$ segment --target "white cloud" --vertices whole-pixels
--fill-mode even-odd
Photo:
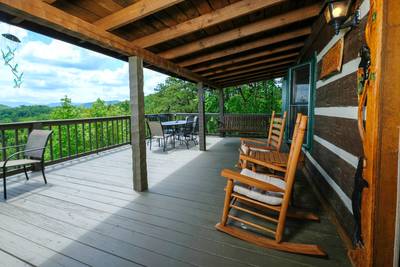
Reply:
[[[24,73],[22,88],[13,88],[12,73],[8,67],[0,63],[0,102],[25,102],[46,104],[56,102],[66,94],[75,102],[89,102],[101,98],[105,100],[123,100],[129,98],[129,79],[127,63],[98,53],[83,49],[64,42],[47,38],[37,34],[31,33],[13,26],[9,31],[23,40],[16,54],[16,58],[13,64],[18,63],[20,68]],[[144,88],[145,94],[152,93],[158,84],[164,82],[168,76],[145,68],[144,73]],[[0,25],[0,30],[4,30],[4,23]]]

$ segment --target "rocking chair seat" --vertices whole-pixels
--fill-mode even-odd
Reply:
[[[255,200],[271,205],[280,205],[282,202],[283,193],[275,192],[264,191],[256,188],[249,187],[240,183],[235,183],[233,190],[235,192],[248,197]],[[286,182],[278,178],[271,177],[267,175],[254,172],[248,169],[242,169],[241,174],[273,185],[285,190],[286,186]]]
[[[41,163],[41,161],[40,160],[26,159],[21,159],[17,160],[12,160],[8,161],[5,167],[10,167],[21,166],[33,164],[37,163]],[[0,161],[0,167],[3,167],[4,165],[4,161]]]

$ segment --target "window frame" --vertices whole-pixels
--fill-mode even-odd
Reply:
[[[309,60],[293,66],[289,68],[285,80],[286,80],[285,87],[285,93],[283,94],[284,100],[284,110],[286,110],[288,115],[287,114],[288,121],[286,125],[285,134],[285,139],[287,143],[291,143],[291,139],[289,139],[289,131],[291,114],[291,110],[290,106],[292,95],[293,79],[292,75],[293,71],[306,65],[310,65],[310,72],[309,76],[310,86],[308,96],[308,119],[307,132],[306,143],[302,146],[311,151],[313,142],[312,141],[314,133],[314,116],[315,102],[316,80],[316,55],[314,54],[312,58]]]

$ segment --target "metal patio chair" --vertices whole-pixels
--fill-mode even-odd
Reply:
[[[15,148],[20,147],[24,147],[24,149],[15,153],[10,155],[5,161],[1,161],[0,163],[3,173],[3,181],[4,199],[7,199],[6,182],[7,168],[14,167],[23,167],[24,172],[27,180],[29,179],[26,166],[29,165],[40,164],[43,177],[45,184],[47,184],[45,173],[44,158],[45,149],[49,139],[53,131],[47,130],[34,130],[29,134],[28,139],[26,144],[17,146],[12,146]],[[12,159],[19,155],[23,155],[23,159]],[[3,146],[2,150],[4,151],[8,148]]]
[[[147,123],[150,134],[150,149],[151,151],[153,139],[156,139],[158,142],[159,146],[161,146],[161,140],[163,140],[163,151],[167,150],[166,149],[166,145],[169,138],[174,138],[173,133],[166,133],[164,130],[160,121],[148,121],[147,119]]]

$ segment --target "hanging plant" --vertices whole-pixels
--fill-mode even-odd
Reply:
[[[2,44],[0,49],[2,57],[4,64],[10,68],[10,70],[14,77],[13,82],[14,80],[14,88],[20,88],[20,87],[22,83],[23,72],[18,71],[18,63],[15,63],[15,53],[18,47],[21,42],[18,37],[9,33],[3,33],[5,34],[1,34],[1,44]]]

